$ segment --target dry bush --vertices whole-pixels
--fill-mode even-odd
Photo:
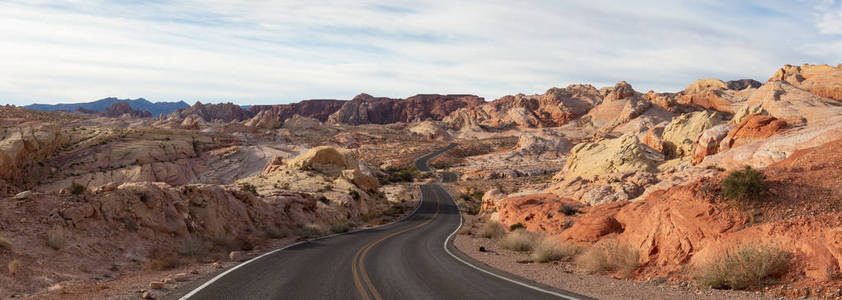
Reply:
[[[8,270],[10,275],[16,275],[21,269],[21,263],[19,260],[15,259],[11,261],[10,261],[8,265]]]
[[[519,230],[511,231],[504,236],[501,241],[501,247],[511,250],[524,252],[529,251],[533,249],[538,238],[535,234],[526,231],[526,230],[521,229]]]
[[[87,187],[74,181],[73,180],[68,188],[68,190],[71,194],[76,195],[80,195],[86,192],[87,191]]]
[[[181,263],[174,253],[157,249],[151,252],[148,260],[145,266],[149,269],[157,271],[168,270],[178,267]]]
[[[771,276],[778,275],[784,271],[791,258],[791,254],[777,248],[755,244],[741,244],[727,250],[717,257],[698,266],[693,275],[698,285],[720,289],[743,289],[758,285],[764,279]]]
[[[182,241],[178,250],[178,255],[193,257],[202,255],[206,253],[208,249],[208,245],[200,237],[190,236]]]
[[[264,231],[267,237],[274,239],[279,239],[283,238],[287,236],[287,234],[277,226],[272,225],[274,226],[270,226],[266,227],[265,231]]]
[[[767,189],[767,185],[765,181],[765,176],[762,171],[753,169],[749,166],[745,166],[744,170],[736,170],[730,173],[721,183],[721,192],[723,196],[731,200],[738,201],[756,201],[760,200],[761,193]]]
[[[546,262],[572,258],[582,252],[582,247],[573,244],[560,242],[551,238],[543,238],[537,245],[531,255],[532,260],[536,262]]]
[[[496,221],[488,220],[482,224],[478,233],[480,237],[496,239],[504,235],[505,231],[503,225]]]
[[[637,250],[628,246],[622,244],[616,239],[606,239],[598,242],[576,257],[575,264],[584,270],[589,273],[611,273],[616,272],[623,277],[627,277],[633,273],[639,265],[639,254]]]
[[[331,232],[336,233],[344,233],[350,231],[350,225],[347,223],[342,222],[342,223],[333,224],[331,227]]]
[[[47,245],[55,250],[58,250],[64,247],[66,243],[69,234],[64,228],[60,227],[54,227],[47,232]]]
[[[300,233],[301,236],[310,238],[317,237],[325,235],[328,231],[326,226],[319,224],[313,223],[309,223],[302,226]]]

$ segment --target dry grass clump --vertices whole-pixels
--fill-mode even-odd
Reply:
[[[637,250],[622,244],[617,239],[606,239],[598,242],[586,250],[580,255],[576,257],[575,264],[584,270],[589,273],[611,273],[616,272],[623,277],[627,277],[633,273],[639,266],[639,254]]]
[[[546,262],[572,258],[582,252],[582,247],[573,244],[563,243],[551,238],[543,238],[537,245],[531,255],[532,260],[536,262]]]
[[[481,225],[478,233],[480,237],[487,238],[492,238],[496,239],[504,235],[505,231],[503,225],[496,221],[488,220]]]
[[[301,236],[310,238],[315,237],[323,236],[327,234],[328,230],[324,225],[313,223],[309,223],[301,226]]]
[[[59,250],[65,246],[68,234],[68,233],[64,228],[60,227],[54,227],[47,232],[47,245],[55,250]]]
[[[21,267],[21,263],[19,260],[15,259],[11,261],[10,261],[8,265],[8,270],[10,275],[14,275],[18,273],[20,271]]]
[[[742,244],[729,249],[717,257],[697,267],[693,276],[699,285],[719,289],[742,289],[759,285],[763,279],[779,274],[785,270],[791,258],[791,254],[777,248],[755,244]]]
[[[146,264],[146,268],[157,271],[168,270],[173,269],[181,265],[181,261],[177,258],[175,254],[169,251],[159,250],[161,249],[154,249],[150,254],[149,259]]]
[[[182,241],[180,246],[178,250],[178,254],[183,256],[194,257],[202,255],[206,253],[209,247],[200,237],[190,236]]]
[[[11,250],[12,248],[13,247],[11,242],[10,242],[6,239],[2,237],[0,237],[0,249],[2,249]]]
[[[500,243],[501,247],[511,250],[524,252],[531,251],[534,247],[538,239],[538,237],[534,234],[522,229],[519,229],[508,233],[503,237]]]
[[[336,233],[344,233],[349,232],[351,227],[348,223],[342,222],[341,223],[333,224],[331,227],[331,232]]]

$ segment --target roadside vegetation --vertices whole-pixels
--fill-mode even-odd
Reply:
[[[621,243],[616,239],[606,239],[598,242],[584,251],[581,255],[577,256],[574,262],[581,269],[589,273],[594,273],[605,274],[614,273],[622,277],[628,277],[639,267],[639,254],[637,250]]]
[[[394,167],[390,167],[385,170],[385,174],[386,174],[382,180],[383,184],[394,183],[411,182],[422,173],[422,172],[413,166],[406,165],[408,166]]]
[[[786,269],[791,258],[791,254],[774,247],[755,244],[740,244],[728,250],[711,260],[701,264],[697,267],[693,276],[698,285],[718,289],[734,289],[739,290],[760,285],[764,279],[780,274]]]
[[[472,215],[476,215],[480,210],[484,193],[483,191],[469,187],[462,193],[458,196],[456,200],[457,204],[464,213]]]

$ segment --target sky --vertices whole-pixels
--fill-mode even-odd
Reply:
[[[242,104],[281,104],[307,99],[349,99],[360,93],[402,98],[421,93],[463,93],[479,95],[489,100],[516,93],[534,94],[576,83],[589,83],[601,88],[625,80],[639,91],[677,92],[699,78],[741,79],[750,78],[765,82],[783,64],[824,63],[835,65],[842,63],[842,1],[712,1],[456,1],[288,1],[242,0],[163,1],[76,0],[72,1],[0,1],[0,102],[13,104],[85,102],[107,97],[144,98],[153,101],[221,102],[226,101]]]

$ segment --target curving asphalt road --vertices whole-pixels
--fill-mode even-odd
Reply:
[[[420,185],[422,202],[413,214],[398,222],[370,229],[332,236],[296,244],[266,254],[230,269],[191,291],[180,299],[439,299],[588,299],[583,296],[541,285],[488,267],[464,255],[452,246],[452,237],[461,225],[462,219],[455,202],[439,183]],[[427,161],[452,148],[454,144],[416,160],[416,168],[428,171]],[[443,180],[454,181],[459,177],[452,173],[443,173]]]

